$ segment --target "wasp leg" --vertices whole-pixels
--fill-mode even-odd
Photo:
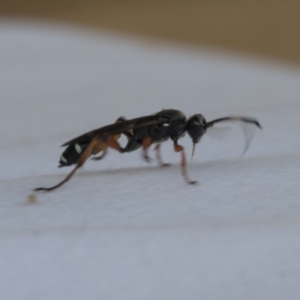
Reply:
[[[145,161],[149,163],[153,160],[152,159],[148,154],[148,150],[152,143],[152,140],[150,136],[145,137],[142,141],[142,143],[143,149],[142,156],[145,160]]]
[[[127,137],[127,141],[128,140],[132,139],[133,135],[132,136],[132,131],[126,131],[121,133],[123,134]]]
[[[114,149],[121,153],[124,153],[125,152],[124,148],[122,148],[120,144],[112,137],[114,136],[108,136],[108,137],[105,142],[109,147]]]
[[[61,186],[71,178],[80,167],[84,164],[87,159],[91,154],[92,150],[94,146],[97,141],[97,137],[95,137],[84,151],[80,157],[75,168],[71,171],[65,179],[56,185],[49,188],[39,187],[41,188],[35,188],[34,191],[50,191],[55,189]]]
[[[99,161],[97,160],[102,160],[106,155],[107,154],[107,150],[106,149],[102,151],[104,152],[100,155],[92,158],[92,160]]]
[[[161,143],[157,143],[159,144],[156,144],[155,149],[154,147],[156,158],[156,159],[159,165],[162,167],[170,166],[171,165],[167,163],[163,163],[161,156],[160,148],[161,144]]]
[[[191,181],[188,176],[187,172],[186,163],[186,157],[185,153],[184,148],[183,146],[177,144],[177,141],[175,141],[174,144],[174,151],[177,152],[181,152],[181,167],[182,175],[187,184],[194,184],[198,182],[196,181]]]

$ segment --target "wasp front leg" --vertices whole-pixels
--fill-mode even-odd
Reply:
[[[174,141],[174,151],[176,152],[180,152],[181,154],[181,169],[182,175],[187,184],[194,184],[198,182],[196,181],[191,181],[187,173],[187,169],[186,164],[187,166],[186,159],[186,155],[184,149],[184,147],[178,144],[177,141]]]

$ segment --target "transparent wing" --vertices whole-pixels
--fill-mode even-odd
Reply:
[[[208,128],[206,133],[208,137],[209,137],[215,140],[221,140],[225,138],[232,129],[231,127],[227,126],[225,127],[212,127]]]

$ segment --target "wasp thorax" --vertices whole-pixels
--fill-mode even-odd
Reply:
[[[200,114],[196,114],[189,118],[187,122],[187,131],[189,135],[192,139],[194,144],[198,143],[203,135],[205,134],[207,128],[206,125],[206,121],[203,115]]]

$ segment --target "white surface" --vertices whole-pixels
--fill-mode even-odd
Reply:
[[[181,47],[152,44],[148,42],[45,25],[2,21],[0,25],[0,152],[0,287],[1,299],[241,299],[300,299],[300,221],[299,180],[300,158],[300,116],[300,72],[281,66]],[[85,132],[113,122],[121,115],[131,118],[156,112],[163,108],[177,108],[189,115],[202,112],[208,120],[231,114],[254,115],[261,123],[264,130],[257,132],[245,157],[239,161],[244,142],[240,128],[236,125],[221,141],[204,137],[188,167],[190,177],[200,182],[195,186],[186,186],[180,174],[179,155],[173,152],[171,142],[165,143],[162,149],[163,160],[173,163],[171,167],[162,169],[141,160],[139,151],[123,155],[110,151],[104,161],[89,162],[63,187],[50,193],[38,193],[36,206],[26,202],[33,187],[54,185],[69,172],[70,168],[57,169],[58,159],[63,149],[59,147],[63,142]],[[192,141],[186,136],[181,142],[190,158]]]

